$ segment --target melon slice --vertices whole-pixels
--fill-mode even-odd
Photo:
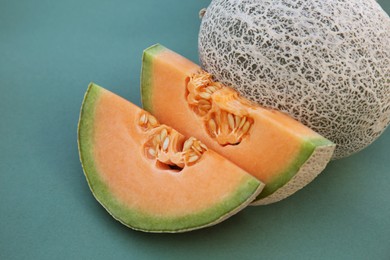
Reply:
[[[151,232],[183,232],[216,224],[236,213],[251,202],[259,193],[264,185],[256,179],[237,166],[211,150],[194,138],[187,138],[168,126],[159,124],[153,116],[122,98],[92,83],[85,96],[81,111],[78,136],[80,159],[90,188],[94,196],[113,217],[125,225],[134,229]]]
[[[214,150],[230,160],[267,185],[252,205],[268,204],[284,199],[303,187],[314,179],[326,166],[334,152],[335,144],[283,113],[256,105],[239,96],[235,90],[213,80],[213,77],[194,63],[161,45],[157,44],[144,51],[141,84],[143,106],[163,123],[170,125],[186,136],[194,136]]]

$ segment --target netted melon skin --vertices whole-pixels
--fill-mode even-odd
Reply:
[[[264,106],[274,108],[286,112],[306,125],[337,144],[334,159],[348,156],[362,149],[371,143],[383,132],[390,122],[390,18],[374,0],[305,0],[213,0],[203,16],[199,34],[199,55],[202,66],[219,80],[237,89],[242,95]]]

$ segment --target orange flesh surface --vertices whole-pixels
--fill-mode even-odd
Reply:
[[[274,180],[292,164],[299,154],[304,140],[312,138],[321,138],[321,136],[283,113],[248,104],[245,108],[247,115],[253,119],[254,123],[248,133],[238,145],[230,145],[222,146],[211,137],[205,127],[206,121],[194,112],[188,104],[187,99],[188,92],[186,87],[192,75],[200,72],[200,67],[187,59],[169,50],[164,50],[153,57],[151,78],[151,85],[162,90],[151,92],[151,112],[164,124],[172,125],[186,136],[193,136],[201,140],[210,148],[221,154],[266,184]],[[219,100],[223,106],[224,99]],[[213,94],[218,97],[218,91]]]
[[[193,165],[184,167],[180,172],[158,168],[154,161],[146,157],[142,146],[150,138],[150,133],[143,131],[138,125],[140,115],[144,112],[139,108],[125,100],[107,91],[103,90],[99,98],[95,109],[93,145],[95,162],[100,177],[117,199],[128,207],[158,216],[178,216],[200,211],[210,207],[221,201],[237,189],[240,184],[249,177],[245,172],[227,160],[210,150],[205,151],[199,161]]]

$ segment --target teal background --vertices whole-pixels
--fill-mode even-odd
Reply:
[[[262,207],[251,207],[217,226],[184,234],[148,234],[131,230],[117,222],[96,202],[89,190],[79,162],[77,147],[77,121],[83,96],[89,82],[94,81],[140,105],[139,82],[142,49],[159,42],[197,62],[198,10],[208,5],[209,0],[176,1],[172,0],[112,1],[51,1],[47,0],[27,1],[0,1],[0,259],[221,259],[390,259],[390,130],[386,131],[379,139],[365,150],[348,158],[332,162],[314,182],[295,195],[279,203]],[[380,0],[380,4],[390,13],[390,1]]]

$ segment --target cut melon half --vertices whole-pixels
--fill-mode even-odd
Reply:
[[[212,76],[203,70],[196,64],[161,45],[157,44],[144,51],[141,81],[142,102],[145,109],[150,112],[163,123],[170,125],[186,136],[194,136],[216,151],[266,184],[262,192],[252,205],[268,204],[284,199],[303,187],[314,179],[325,167],[331,158],[334,150],[335,144],[283,113],[258,106],[239,96],[237,92],[232,89],[214,81]]]
[[[195,138],[186,138],[170,127],[160,124],[152,115],[120,97],[92,83],[86,93],[81,110],[78,133],[79,153],[84,172],[93,195],[112,216],[125,225],[134,229],[151,232],[183,232],[216,224],[236,213],[251,202],[260,192],[264,185],[256,179],[234,164],[208,148]]]

